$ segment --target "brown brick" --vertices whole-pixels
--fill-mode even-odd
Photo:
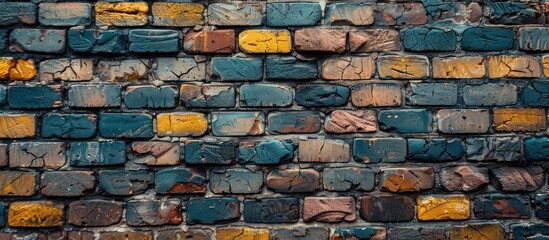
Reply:
[[[494,127],[496,131],[508,132],[523,131],[538,131],[546,129],[546,113],[544,109],[530,108],[506,108],[502,109],[494,109],[494,115],[493,119],[494,123]]]
[[[376,112],[372,110],[360,110],[356,111],[348,110],[334,110],[330,115],[325,124],[325,131],[328,133],[350,133],[369,132],[373,132],[377,131],[377,123]]]
[[[180,143],[147,141],[148,142],[133,142],[131,146],[132,150],[131,157],[135,163],[151,165],[176,165],[180,163],[180,147],[181,149]]]
[[[114,232],[101,232],[100,237],[99,235],[99,240],[153,240],[153,235],[151,231],[124,231],[116,232],[112,231]]]
[[[72,59],[65,58],[61,59],[53,59],[42,61],[40,64],[39,79],[42,81],[88,81],[93,79],[93,59]]]
[[[19,167],[28,168],[26,167],[39,168],[43,167],[50,168],[61,168],[65,163],[65,143],[61,142],[15,142],[9,145],[9,165],[13,168]]]
[[[338,57],[334,58],[330,58],[323,61],[322,68],[322,78],[328,80],[357,80],[370,79],[375,73],[375,65],[374,60],[370,57]]]
[[[14,202],[10,204],[8,212],[8,225],[11,227],[31,227],[35,228],[48,227],[56,227],[64,225],[64,206],[62,203],[58,203],[51,201],[21,201],[19,202]]]
[[[0,167],[3,167],[8,165],[8,146],[9,145],[0,143]]]
[[[534,191],[540,188],[546,182],[545,178],[544,169],[539,166],[531,166],[527,167],[504,167],[492,168],[490,169],[491,177],[491,184],[495,186],[496,188],[505,192],[530,191]]]
[[[72,231],[68,232],[68,240],[93,240],[95,239],[94,234],[94,232],[88,231]]]
[[[35,194],[36,190],[35,191],[36,181],[36,176],[35,172],[28,172],[9,170],[11,171],[0,171],[0,196],[31,196]]]
[[[203,14],[205,9],[204,5],[199,3],[182,3],[160,2],[154,2],[152,5],[151,11],[153,18],[152,26],[184,27],[192,27],[196,25],[204,25],[204,18]]]
[[[409,221],[414,219],[415,213],[415,207],[413,199],[407,196],[397,196],[388,195],[384,196],[364,196],[361,198],[360,211],[361,217],[370,222],[392,222]]]
[[[354,221],[356,218],[355,199],[352,197],[332,197],[328,198],[322,197],[305,197],[303,205],[303,220],[306,222],[312,221],[325,222],[331,223],[345,221]]]
[[[320,174],[316,170],[310,169],[306,169],[303,168],[295,170],[293,169],[285,170],[274,170],[270,172],[267,176],[266,181],[266,186],[271,190],[275,192],[284,193],[297,193],[314,192],[320,188]]]
[[[214,54],[233,53],[236,48],[235,31],[232,29],[225,29],[223,30],[211,30],[191,31],[185,34],[184,41],[183,45],[185,52],[198,54],[202,53],[205,54],[216,53]]]
[[[87,193],[93,192],[95,187],[95,178],[92,171],[56,171],[54,172],[44,172],[41,177],[40,186],[42,195],[46,196],[69,197],[83,196]]]
[[[470,166],[456,166],[454,167],[445,167],[440,170],[439,177],[441,184],[442,188],[448,191],[474,191],[485,185],[489,182],[489,178],[487,169]]]
[[[487,133],[490,126],[490,121],[489,114],[488,110],[484,109],[444,109],[437,112],[438,126],[439,131],[443,133],[457,134],[468,133]]]
[[[294,36],[294,46],[295,50],[302,52],[316,52],[339,53],[344,53],[346,48],[347,33],[345,30],[335,29],[311,28],[307,28],[305,29],[300,29],[295,31]]]
[[[395,84],[360,84],[353,86],[351,93],[351,101],[354,106],[359,107],[379,107],[400,106],[402,103],[402,94],[400,86]]]
[[[210,229],[195,228],[197,229],[190,228],[192,229],[183,230],[181,229],[172,229],[162,230],[157,233],[156,238],[156,239],[160,240],[180,240],[184,239],[201,240],[210,240],[213,235],[213,231]]]
[[[124,204],[120,202],[116,202],[104,200],[84,200],[80,201],[75,201],[70,203],[68,213],[69,219],[69,223],[73,225],[80,226],[86,226],[90,227],[99,226],[109,226],[118,223],[122,219],[122,215],[123,209]]]
[[[481,78],[485,76],[485,64],[484,57],[480,56],[465,56],[461,57],[436,57],[432,59],[433,69],[433,78],[448,79],[478,78]]]
[[[495,56],[488,56],[487,60],[488,62],[489,78],[536,78],[541,76],[541,72],[540,65],[538,61],[535,57],[526,55],[522,56],[516,55],[499,55]]]
[[[434,187],[435,179],[435,174],[433,168],[429,167],[422,167],[418,168],[386,168],[381,170],[381,181],[380,183],[382,191],[395,192],[415,192],[432,189]]]
[[[471,223],[473,224],[459,225],[454,225],[450,227],[450,240],[475,239],[484,239],[488,240],[493,239],[495,240],[500,239],[505,239],[505,230],[500,224],[496,223]]]
[[[332,139],[326,139],[320,138],[318,139],[300,139],[299,142],[298,158],[300,162],[316,162],[320,163],[331,162],[348,162],[349,160],[350,148],[349,144],[342,140]]]
[[[349,45],[351,53],[374,52],[380,52],[397,51],[401,49],[400,33],[396,30],[390,29],[367,29],[365,30],[357,31],[353,31],[349,32]]]

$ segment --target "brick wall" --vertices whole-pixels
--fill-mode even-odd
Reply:
[[[549,155],[546,108],[549,104],[549,26],[549,5],[541,2],[443,2],[439,0],[355,3],[345,2],[207,2],[183,3],[179,1],[20,1],[0,1],[0,235],[0,239],[140,240],[213,239],[222,240],[463,239],[549,239],[549,197],[546,177]]]

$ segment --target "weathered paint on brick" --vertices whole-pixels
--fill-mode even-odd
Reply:
[[[120,106],[121,102],[121,93],[122,89],[121,86],[115,85],[71,85],[68,90],[68,105],[71,107],[96,108],[103,107],[116,107]]]
[[[11,108],[16,109],[46,109],[57,108],[62,106],[62,93],[61,95],[62,86],[58,85],[41,86],[41,85],[15,85],[8,87],[8,102]]]
[[[417,216],[418,220],[424,221],[443,220],[464,220],[469,219],[470,215],[470,201],[468,197],[464,195],[429,195],[425,196],[419,196],[416,198],[417,210]]]
[[[2,114],[0,117],[0,138],[22,138],[35,137],[36,131],[36,116],[33,114]]]
[[[244,208],[244,221],[248,223],[296,223],[299,219],[300,214],[299,211],[299,199],[295,198],[266,198],[262,199],[246,199],[243,204]]]
[[[97,26],[117,26],[121,27],[132,26],[143,26],[147,24],[148,20],[149,8],[147,2],[123,2],[117,3],[103,2],[99,2],[95,4],[95,18]]]
[[[111,165],[122,164],[126,162],[125,149],[125,143],[121,141],[100,141],[98,142],[74,142],[70,144],[69,149],[69,158],[71,166],[96,166]]]
[[[493,120],[493,125],[495,130],[505,132],[528,131],[538,131],[546,129],[547,116],[545,109],[529,108],[500,108],[492,110],[494,111]]]
[[[212,169],[209,180],[209,187],[212,192],[218,194],[247,194],[260,193],[263,188],[263,172],[259,170],[260,171],[254,171],[244,168],[231,168],[227,169]]]
[[[494,27],[473,27],[475,28],[470,28],[464,31],[462,35],[462,49],[468,51],[500,51],[512,49],[514,45],[514,34],[512,28]]]
[[[351,101],[354,106],[361,107],[375,107],[396,106],[400,106],[402,103],[402,92],[399,85],[393,84],[356,84],[351,89]]]
[[[342,140],[338,139],[310,138],[305,139],[300,139],[299,141],[298,158],[300,162],[322,163],[339,162],[348,162],[350,154],[350,147],[348,143]]]
[[[289,2],[287,3],[283,2],[278,3],[268,3],[266,6],[266,25],[274,27],[301,26],[312,26],[317,25],[320,21],[322,16],[322,12],[320,4],[316,3],[296,2],[295,3]]]
[[[83,53],[126,53],[127,34],[120,30],[84,29],[70,28],[67,33],[67,43],[69,48],[76,52]]]
[[[193,31],[185,33],[183,47],[185,52],[192,53],[215,54],[219,54],[230,53],[234,52],[236,48],[235,32],[233,29],[209,30]]]
[[[261,112],[213,112],[212,115],[212,125],[211,123],[212,133],[216,136],[235,136],[258,135],[263,135],[265,127],[264,124],[264,114]]]
[[[208,121],[204,114],[200,113],[188,112],[183,112],[179,113],[175,112],[176,113],[164,113],[158,114],[156,119],[157,125],[157,132],[159,136],[198,136],[203,135],[207,131],[208,127]]]
[[[85,3],[79,3],[74,2],[70,3],[40,3],[38,15],[39,15],[39,21],[42,25],[51,26],[74,26],[78,25],[85,26],[91,24],[91,4]]]
[[[291,35],[289,31],[285,30],[245,30],[240,32],[238,38],[239,43],[239,47],[242,51],[250,53],[288,53],[292,51],[292,46]]]
[[[182,3],[160,2],[153,2],[151,9],[151,13],[153,17],[152,22],[152,26],[160,26],[183,27],[192,27],[196,25],[200,25],[204,24],[204,18],[203,13],[205,9],[204,5],[199,3]]]
[[[208,22],[210,25],[221,26],[257,26],[263,24],[263,8],[262,4],[258,3],[213,3],[208,6],[207,12]]]
[[[66,30],[43,29],[16,29],[11,32],[10,37],[10,50],[13,52],[24,52],[47,53],[61,53],[65,52],[66,40]]]
[[[430,76],[429,69],[429,62],[427,56],[411,55],[398,56],[394,55],[385,55],[380,57],[376,60],[379,77],[382,79],[401,79],[405,80],[412,79],[424,79]]]
[[[240,107],[286,107],[292,105],[293,93],[293,89],[286,85],[276,84],[244,84],[239,88],[240,98]]]
[[[495,56],[487,56],[488,68],[488,74],[489,78],[536,78],[541,76],[540,64],[536,58],[532,56],[524,55],[499,55]]]
[[[98,129],[99,133],[102,137],[109,138],[151,138],[153,135],[153,121],[152,116],[148,114],[130,113],[102,113],[98,115],[99,120]]]
[[[64,204],[62,203],[50,201],[20,201],[18,202],[12,202],[9,207],[8,212],[8,225],[11,227],[29,227],[33,228],[54,227],[64,226],[65,218]]]
[[[348,101],[350,93],[350,89],[348,87],[339,85],[319,84],[304,84],[296,86],[295,100],[298,105],[308,107],[338,106],[345,105]]]
[[[65,154],[65,143],[61,142],[12,142],[9,147],[9,166],[15,168],[20,167],[24,168],[28,167],[35,168],[42,168],[42,167],[55,169],[64,166],[66,161]]]
[[[380,111],[378,118],[380,130],[389,132],[406,133],[429,133],[432,129],[432,114],[429,110],[419,109],[415,109],[411,110],[386,110]],[[416,124],[412,126],[407,123],[413,122]]]
[[[412,160],[421,161],[453,161],[461,159],[461,158],[464,153],[464,149],[462,141],[459,139],[408,139],[408,159]]]
[[[0,171],[0,196],[33,196],[36,192],[35,186],[38,181],[37,178],[37,174],[34,172],[14,171]]]
[[[20,23],[28,25],[32,25],[36,23],[36,13],[38,8],[36,3],[27,2],[29,3],[21,2],[2,2],[0,5],[0,26],[7,26],[16,24]]]
[[[403,47],[408,50],[416,52],[427,51],[454,51],[456,47],[457,40],[455,31],[451,30],[447,31],[441,29],[433,28],[420,27],[416,27],[403,31]]]
[[[370,79],[375,73],[375,65],[374,60],[370,57],[337,57],[333,58],[329,58],[325,60],[322,65],[322,78],[326,80],[357,80]]]
[[[485,70],[485,62],[484,57],[480,56],[464,56],[460,57],[432,58],[433,70],[433,78],[448,79],[478,78],[484,77],[486,73]]]
[[[316,61],[303,61],[298,59],[294,57],[267,57],[265,64],[266,71],[265,69],[267,79],[285,79],[300,80],[315,79],[318,74],[317,65],[318,65]]]
[[[236,105],[236,92],[235,88],[229,85],[206,85],[182,84],[180,88],[180,98],[182,103],[185,107],[192,108],[219,108],[224,107],[231,108]]]
[[[225,222],[234,221],[240,217],[240,205],[239,201],[235,198],[223,197],[218,198],[191,198],[186,204],[187,218],[186,220],[187,224],[213,224],[221,222]]]
[[[247,58],[225,57],[214,57],[211,61],[211,67],[210,75],[213,81],[259,81],[263,76],[263,60],[259,58]]]
[[[233,164],[236,160],[236,146],[234,141],[218,141],[214,142],[208,141],[200,141],[186,140],[185,145],[184,158],[186,163],[191,164],[211,164],[226,165]]]
[[[391,163],[404,162],[406,157],[406,148],[407,150],[406,140],[402,138],[355,138],[354,143],[353,150],[353,154],[355,161],[359,162],[370,163],[389,162]]]
[[[154,182],[154,178],[153,173],[145,170],[134,171],[124,170],[103,170],[99,172],[98,181],[99,179],[99,187],[108,195],[115,195],[126,196],[144,193]]]
[[[458,85],[451,83],[410,83],[407,89],[406,94],[406,99],[407,105],[420,106],[435,106],[439,105],[446,106],[453,106],[457,104],[458,98]]]
[[[155,173],[155,188],[158,194],[175,194],[198,193],[204,193],[206,189],[206,173],[203,169],[199,168],[175,168],[173,169],[164,169],[160,170]]]
[[[168,108],[175,107],[177,102],[178,92],[176,86],[162,86],[158,87],[150,86],[128,86],[125,91],[123,97],[126,107],[134,109],[139,108]]]
[[[374,6],[369,4],[347,3],[335,3],[327,6],[326,11],[326,21],[325,19],[327,25],[348,25],[359,26],[370,25],[374,23]]]
[[[273,112],[268,115],[268,126],[270,134],[278,134],[301,133],[314,133],[318,132],[322,128],[321,123],[321,116],[319,112],[313,111],[293,111],[289,112]]]
[[[255,164],[260,165],[279,164],[293,159],[294,155],[294,146],[291,141],[281,141],[272,139],[272,140],[265,141],[256,143],[252,142],[241,142],[238,149],[238,159],[241,164]]]

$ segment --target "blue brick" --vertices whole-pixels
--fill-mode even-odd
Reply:
[[[490,27],[477,27],[473,28],[470,28],[464,31],[462,35],[461,42],[461,48],[466,51],[498,51],[509,50],[513,48],[514,42],[514,34],[512,28]]]
[[[242,111],[240,112],[212,112],[211,129],[215,136],[238,136],[255,135],[259,135],[263,134],[264,130],[264,114],[261,112]]]
[[[180,89],[180,97],[182,102],[186,107],[193,108],[213,108],[211,107],[220,108],[234,108],[236,104],[236,93],[235,88],[231,86],[221,85],[202,85],[202,86],[190,84],[183,84]]]
[[[474,85],[468,85],[463,88],[463,97],[465,105],[480,106],[496,106],[511,105],[516,103],[517,99],[517,86],[510,84],[506,84],[486,83],[488,84]]]
[[[239,202],[236,198],[223,197],[219,198],[192,198],[188,201],[186,205],[187,219],[187,224],[213,224],[232,221],[237,221],[240,216]]]
[[[177,168],[173,169],[161,169],[155,173],[155,189],[158,194],[176,194],[199,193],[204,193],[206,188],[206,173],[204,169],[198,168]]]
[[[463,147],[463,142],[459,139],[408,139],[408,157],[410,160],[425,161],[453,161],[461,159],[464,152]]]
[[[318,63],[315,61],[303,61],[298,59],[294,57],[268,57],[266,60],[266,75],[267,79],[278,79],[301,80],[316,79],[318,75]]]
[[[529,195],[507,194],[501,194],[497,193],[495,194],[483,194],[474,196],[474,202],[473,211],[476,217],[482,219],[495,219],[518,218],[530,218],[531,214],[530,199]]]
[[[99,185],[104,192],[110,195],[115,195],[126,196],[144,193],[154,182],[154,178],[153,173],[143,170],[137,171],[115,170],[104,170],[99,172]]]
[[[510,225],[510,227],[514,240],[544,240],[549,238],[549,226],[542,223],[528,223],[526,224],[514,224]]]
[[[445,31],[441,29],[435,29],[423,27],[416,27],[404,31],[403,38],[403,42],[404,48],[408,50],[420,52],[425,51],[454,51],[456,47],[457,40],[455,31]]]
[[[66,39],[66,34],[65,30],[39,29],[16,29],[11,32],[10,37],[10,51],[15,52],[25,52],[48,53],[62,53],[65,51]]]
[[[176,30],[153,29],[134,29],[129,31],[129,51],[137,53],[171,53],[179,51],[179,34]]]
[[[263,74],[263,60],[260,58],[248,58],[226,57],[213,57],[211,61],[211,74],[212,81],[257,81],[262,80]]]
[[[322,127],[321,124],[321,116],[319,112],[311,111],[294,111],[290,112],[278,112],[270,113],[268,117],[269,134],[305,133],[315,133],[320,131]]]
[[[350,89],[345,86],[325,84],[304,84],[296,87],[296,95],[295,99],[297,104],[301,106],[310,107],[338,106],[341,106],[347,104],[350,94]]]
[[[293,99],[293,89],[285,85],[271,84],[245,84],[240,87],[240,107],[282,107],[291,106]]]
[[[121,105],[121,94],[122,88],[118,85],[72,85],[69,89],[68,94],[69,106],[74,107],[117,107]]]
[[[91,4],[85,3],[79,3],[73,2],[71,3],[41,3],[39,6],[39,21],[41,25],[52,26],[78,26],[76,25],[85,26],[91,24],[91,15],[92,9]]]
[[[491,23],[506,24],[527,24],[542,23],[544,18],[541,9],[537,3],[515,2],[490,2],[491,13],[490,20]]]
[[[29,3],[21,2],[0,2],[0,26],[6,26],[19,23],[23,23],[29,25],[36,24],[36,18],[37,6],[35,3],[27,2]]]
[[[244,202],[244,221],[248,223],[296,223],[299,219],[299,198],[265,198],[263,199],[246,199]]]
[[[284,26],[312,26],[316,25],[320,22],[322,14],[320,4],[316,3],[268,3],[266,10],[266,22],[268,26],[275,26],[279,27]]]
[[[154,134],[153,133],[152,116],[148,114],[130,113],[101,113],[99,116],[99,132],[102,137],[109,138],[152,138]]]
[[[410,83],[410,91],[407,92],[406,100],[408,105],[436,106],[452,106],[456,105],[457,101],[458,93],[458,88],[456,84],[448,83]]]
[[[531,137],[533,138],[528,138],[523,140],[524,157],[526,160],[533,161],[541,161],[548,160],[549,158],[549,138],[547,137]]]
[[[0,106],[1,106],[5,105],[7,101],[6,102],[7,98],[7,87],[3,85],[0,85]]]
[[[386,162],[393,163],[404,162],[406,158],[407,150],[407,144],[405,139],[401,138],[357,138],[354,140],[353,153],[354,158],[356,162],[373,163]]]
[[[71,142],[69,149],[69,157],[71,166],[101,166],[123,164],[126,162],[126,154],[125,143],[121,141],[110,141],[108,142]]]
[[[162,86],[158,87],[152,86],[128,86],[124,94],[124,102],[127,108],[168,108],[175,107],[177,102],[178,92],[175,86]]]
[[[531,81],[527,86],[522,89],[521,96],[521,102],[525,105],[535,107],[549,107],[549,81]]]
[[[50,113],[43,116],[42,121],[42,129],[41,131],[42,137],[49,138],[49,137],[66,138],[74,138],[78,139],[85,138],[90,138],[94,136],[96,132],[96,115],[90,114],[66,114]]]
[[[374,189],[375,183],[375,174],[371,169],[367,168],[354,168],[348,167],[346,168],[326,168],[323,170],[322,179],[324,189],[329,191],[333,191],[344,192],[352,190],[365,191],[370,191]]]
[[[381,239],[385,238],[386,232],[385,228],[376,226],[364,226],[362,227],[340,228],[336,228],[334,233],[333,238],[337,239],[341,238],[342,239]]]
[[[184,149],[184,158],[186,163],[191,164],[213,164],[226,165],[233,164],[236,160],[236,147],[234,141],[225,141],[227,142],[219,141],[215,142],[195,141],[186,141]]]
[[[535,197],[535,203],[534,201],[535,211],[535,216],[538,218],[546,220],[549,219],[549,194],[537,194]]]
[[[521,50],[530,51],[549,51],[549,28],[545,27],[523,27],[518,30],[517,35],[518,48]]]
[[[46,86],[42,85],[31,86],[27,85],[16,85],[8,87],[8,102],[10,107],[16,109],[41,109],[56,108],[62,106],[62,101],[61,86],[59,85]]]
[[[0,50],[6,50],[8,46],[7,44],[8,38],[8,31],[4,30],[0,30]]]
[[[261,165],[278,164],[290,161],[294,158],[294,146],[291,141],[287,140],[283,141],[271,139],[273,140],[270,140],[258,143],[241,143],[239,147],[238,156],[240,164],[254,164]]]
[[[212,169],[209,179],[209,188],[213,193],[217,194],[221,194],[225,193],[230,194],[246,194],[261,193],[263,186],[263,172],[260,170],[254,171],[244,168],[235,168],[231,169]]]
[[[127,37],[123,30],[111,30],[89,29],[69,29],[67,35],[68,41],[68,45],[73,51],[83,53],[125,53],[126,51]]]
[[[419,109],[400,109],[398,110],[386,110],[380,111],[378,119],[379,123],[379,128],[383,131],[395,132],[400,133],[426,133],[431,132],[432,128],[432,114],[429,110]]]
[[[6,207],[3,203],[0,203],[0,227],[4,227],[7,221],[6,212],[7,208]]]

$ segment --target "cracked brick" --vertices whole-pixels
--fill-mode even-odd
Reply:
[[[204,169],[200,168],[173,168],[171,169],[164,169],[160,170],[155,173],[155,187],[157,194],[177,194],[200,193],[204,193],[206,189],[206,173]]]
[[[529,166],[525,167],[504,167],[490,168],[491,184],[496,187],[496,188],[505,192],[516,192],[520,191],[529,192],[535,191],[545,184],[545,178],[544,169],[539,166]]]
[[[127,196],[139,194],[144,193],[154,182],[154,178],[153,173],[143,170],[136,171],[116,170],[103,170],[99,172],[99,187],[103,190],[105,194],[112,195]]]
[[[240,142],[238,152],[238,158],[240,164],[248,164],[267,165],[285,163],[291,161],[294,157],[294,147],[293,143],[289,140],[279,140],[271,139],[271,140],[259,142],[247,142],[249,141]]]
[[[352,3],[334,3],[327,6],[326,11],[326,25],[350,25],[359,26],[372,25],[374,22],[374,16],[375,6],[370,4]]]
[[[489,180],[488,169],[482,167],[466,166],[455,166],[451,167],[447,167],[441,168],[438,176],[443,189],[449,191],[474,191],[488,184]]]
[[[9,145],[9,166],[13,168],[21,167],[25,168],[29,167],[34,168],[54,168],[54,169],[62,167],[66,163],[65,154],[65,143],[61,142],[15,142]]]
[[[93,59],[69,59],[66,58],[62,59],[45,60],[40,63],[40,75],[39,79],[42,81],[88,81],[93,79]]]
[[[11,170],[9,171],[0,171],[0,196],[30,196],[35,195],[36,191],[35,187],[37,183],[37,174],[34,172],[19,171]]]
[[[134,163],[143,164],[157,166],[172,165],[176,165],[180,163],[180,155],[182,151],[183,146],[178,143],[167,142],[149,141],[144,142],[132,142],[131,147],[132,152],[128,157],[133,160]]]
[[[101,26],[117,26],[121,27],[138,26],[145,26],[148,22],[148,18],[149,8],[147,2],[121,2],[117,3],[103,2],[99,2],[95,4],[95,15],[96,25]]]
[[[263,4],[259,3],[213,3],[208,6],[207,12],[208,22],[210,25],[221,26],[257,26],[263,24]]]
[[[367,30],[353,31],[349,32],[349,49],[351,53],[378,52],[397,51],[401,49],[401,44],[400,35],[399,31],[391,29],[365,29]]]
[[[344,168],[325,168],[322,173],[322,183],[325,190],[332,191],[343,192],[352,190],[363,191],[373,191],[375,184],[375,174],[371,169],[367,168],[346,167]]]
[[[458,96],[458,85],[451,83],[410,83],[406,90],[406,104],[414,106],[435,106],[439,105],[444,106],[453,106],[457,104]]]
[[[346,47],[347,35],[347,31],[339,29],[319,28],[306,28],[294,31],[294,50],[301,52],[314,52],[337,53],[341,53],[345,52]]]
[[[460,57],[436,57],[432,59],[433,69],[433,78],[448,79],[478,78],[481,78],[485,76],[485,62],[484,57],[480,56],[464,56]]]
[[[402,56],[392,55],[383,55],[378,57],[377,61],[377,66],[379,78],[384,79],[398,79],[408,80],[416,79],[414,80],[424,79],[430,76],[429,69],[429,62],[427,56],[413,55],[406,55]]]
[[[190,140],[186,140],[185,143],[184,158],[186,163],[191,164],[207,164],[228,165],[232,164],[236,162],[236,145],[234,141],[210,141]]]
[[[180,200],[172,199],[168,199],[164,200],[131,200],[126,203],[126,223],[130,226],[138,227],[141,226],[149,226],[172,225],[177,225],[183,223],[181,204]]]
[[[492,239],[504,239],[506,235],[505,230],[499,223],[470,223],[472,224],[460,225],[452,225],[450,228],[450,239],[487,239],[485,240]]]
[[[540,65],[538,61],[534,56],[522,55],[499,55],[495,56],[487,56],[488,68],[489,69],[488,74],[489,78],[537,78],[541,76]]]
[[[415,168],[387,168],[381,169],[381,178],[380,185],[382,191],[391,192],[417,192],[422,191],[429,190],[433,188],[435,183],[435,173],[433,168],[429,167],[417,167]]]
[[[402,92],[399,85],[395,84],[385,84],[381,83],[379,84],[360,84],[354,85],[351,89],[351,101],[354,106],[359,107],[371,107],[400,106],[402,103]]]
[[[224,107],[231,108],[236,105],[236,92],[235,87],[228,85],[220,85],[206,84],[202,85],[186,84],[182,84],[180,88],[180,96],[181,102],[185,107],[190,108],[220,108]]]
[[[375,21],[376,25],[383,26],[408,25],[419,25],[426,24],[428,20],[426,9],[424,8],[423,4],[419,3],[376,3]]]
[[[349,222],[353,222],[356,218],[356,205],[354,197],[333,197],[329,198],[317,197],[305,197],[303,205],[303,221],[308,222],[314,221],[318,222],[335,223],[344,221]]]
[[[141,59],[127,59],[129,60],[111,61],[101,61],[97,64],[96,73],[99,77],[100,80],[107,81],[144,81],[149,80],[149,75],[151,64],[151,60]]]
[[[455,195],[433,195],[419,196],[416,198],[417,210],[417,216],[418,220],[423,221],[430,221],[453,220],[466,220],[470,218],[470,212],[471,204],[468,196],[462,195],[457,194]]]
[[[499,108],[493,110],[494,114],[493,119],[493,124],[496,131],[505,132],[530,131],[540,131],[546,129],[546,113],[544,109],[526,108]]]
[[[299,207],[300,209],[299,199],[295,198],[265,198],[261,199],[246,199],[244,202],[244,221],[248,223],[296,223],[299,219],[300,214]]]
[[[310,169],[302,169],[274,170],[270,171],[266,178],[266,187],[275,192],[282,193],[301,193],[314,192],[320,188],[320,174],[316,170]]]
[[[36,68],[33,60],[29,59],[17,59],[10,57],[0,57],[0,80],[23,81],[29,81],[35,78],[36,72]]]
[[[486,83],[488,84],[474,85],[468,85],[463,88],[463,97],[465,105],[478,106],[498,106],[511,105],[516,104],[517,100],[517,89],[516,85],[508,84],[504,84]]]
[[[193,27],[196,25],[204,25],[204,18],[203,14],[205,9],[205,5],[198,3],[182,3],[160,2],[153,2],[151,9],[151,13],[153,17],[152,22],[152,26],[162,26],[185,27]]]
[[[325,60],[322,65],[322,78],[326,80],[355,80],[370,79],[375,73],[375,64],[374,60],[370,57],[338,57],[334,58],[329,58]]]
[[[322,12],[320,4],[316,3],[310,3],[300,2],[290,3],[280,2],[278,3],[268,3],[266,6],[266,25],[275,27],[292,26],[313,26],[318,24],[321,20]]]
[[[108,226],[116,224],[120,222],[122,218],[123,206],[125,205],[121,202],[117,202],[104,200],[80,200],[71,202],[68,207],[68,221],[70,224],[78,226],[91,227]]]
[[[94,173],[90,171],[73,171],[69,172],[57,171],[55,172],[44,172],[41,177],[40,186],[40,190],[42,195],[52,197],[75,197],[82,196],[86,194],[93,193],[95,189],[95,180]]]
[[[263,171],[253,171],[246,168],[231,168],[227,169],[212,169],[209,179],[209,187],[212,192],[218,194],[228,193],[231,194],[247,194],[260,193],[263,188]]]
[[[326,120],[325,126],[324,128],[327,133],[348,133],[369,132],[373,132],[377,131],[377,124],[376,113],[373,111],[362,111],[340,110],[334,110],[329,116]]]
[[[305,162],[303,163],[314,162],[318,163],[341,162],[349,162],[350,148],[349,144],[342,140],[336,139],[312,138],[308,138],[306,139],[300,139],[299,142],[298,156],[299,162]]]
[[[466,138],[466,145],[467,159],[471,161],[489,161],[493,160],[498,161],[517,161],[522,157],[521,150],[520,138],[516,137],[489,137],[485,138]]]
[[[238,220],[240,216],[240,203],[237,198],[223,197],[210,198],[192,198],[187,201],[186,206],[187,217],[186,220],[187,224],[191,225],[196,224],[212,224],[228,222],[233,222]]]

